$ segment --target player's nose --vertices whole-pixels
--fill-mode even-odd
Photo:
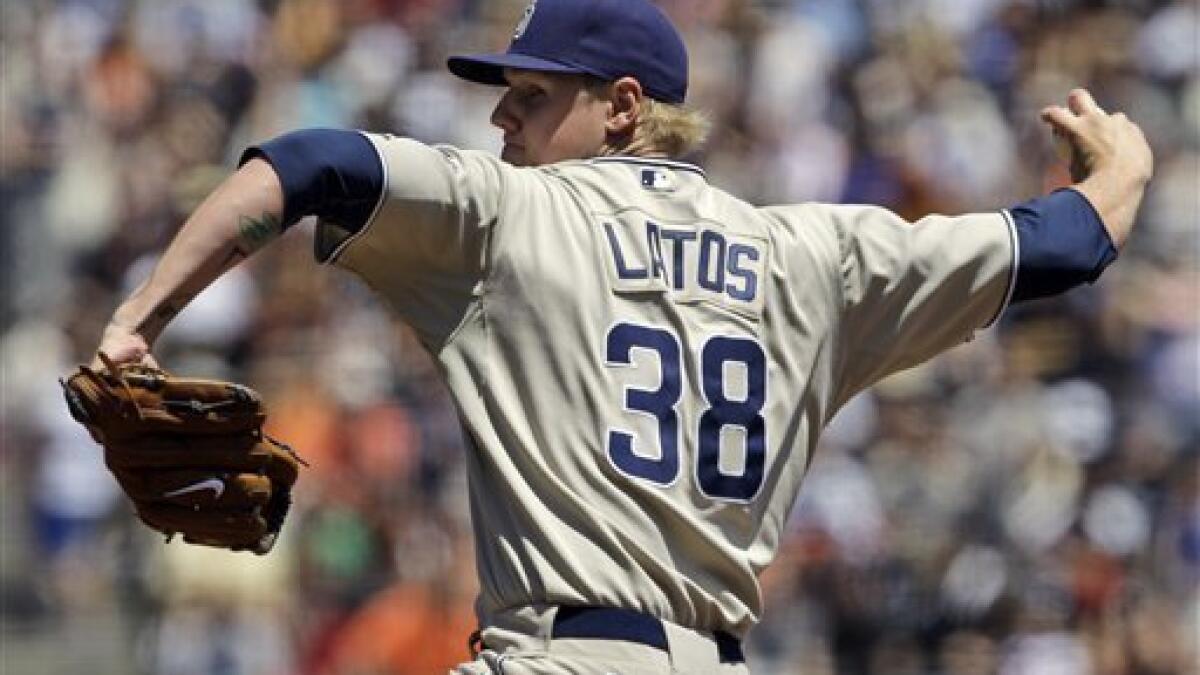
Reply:
[[[500,99],[496,105],[490,117],[490,123],[501,129],[507,134],[516,132],[520,126],[520,121],[514,113],[512,109],[511,101],[512,91],[507,91]]]

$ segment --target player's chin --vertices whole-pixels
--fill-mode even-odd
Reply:
[[[525,149],[521,146],[510,144],[505,144],[501,152],[501,159],[510,164],[517,166],[527,166],[528,162]]]

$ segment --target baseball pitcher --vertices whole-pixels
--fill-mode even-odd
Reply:
[[[773,558],[821,429],[855,392],[962,342],[995,321],[1007,304],[1053,294],[1095,280],[1126,240],[1152,168],[1151,152],[1138,127],[1119,113],[1105,112],[1081,89],[1041,117],[1071,142],[1080,168],[1075,186],[1006,209],[956,216],[932,215],[911,223],[875,206],[804,204],[755,207],[709,183],[702,168],[681,161],[703,138],[703,121],[685,107],[688,57],[678,32],[647,0],[537,0],[527,8],[506,53],[452,57],[449,70],[467,80],[505,87],[491,120],[504,133],[501,157],[385,135],[335,130],[301,130],[247,149],[241,167],[187,220],[149,279],[117,309],[98,349],[117,363],[144,363],[163,326],[203,287],[305,216],[317,216],[316,258],[358,275],[416,330],[453,394],[467,440],[470,500],[481,589],[474,659],[458,667],[460,673],[746,673],[741,641],[763,614],[758,577]]]

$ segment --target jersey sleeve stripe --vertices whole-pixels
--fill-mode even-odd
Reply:
[[[1011,213],[1006,209],[1000,212],[1005,222],[1008,232],[1012,250],[1012,257],[1007,288],[1002,302],[993,316],[983,327],[988,328],[995,324],[1011,303],[1016,286],[1019,271],[1020,251],[1020,240],[1017,234],[1015,224]]]

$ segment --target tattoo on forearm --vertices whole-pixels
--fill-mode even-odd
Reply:
[[[157,309],[152,316],[152,321],[155,325],[164,326],[179,312],[179,308],[172,304],[167,304]]]
[[[160,307],[156,308],[138,328],[142,333],[155,336],[162,331],[165,327],[179,312],[186,303],[186,298],[175,297],[167,300]]]
[[[282,229],[280,219],[269,213],[264,212],[261,216],[255,218],[244,215],[239,215],[239,231],[241,239],[248,252],[253,252],[281,233]]]

